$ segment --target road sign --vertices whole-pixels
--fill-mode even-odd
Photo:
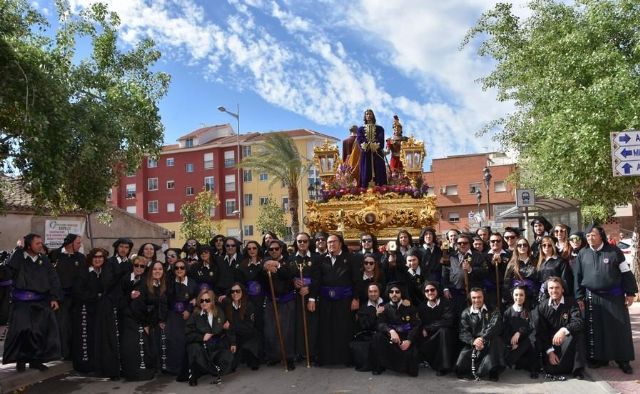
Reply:
[[[636,130],[629,130],[620,132],[610,132],[612,165],[613,176],[636,176],[640,175],[640,131]]]
[[[535,205],[535,194],[533,189],[516,189],[516,206],[521,207],[529,207]]]

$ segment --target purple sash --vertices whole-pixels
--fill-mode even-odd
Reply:
[[[199,290],[200,292],[204,290],[211,290],[211,288],[209,284],[207,283],[202,283],[200,284],[199,285]]]
[[[347,286],[341,286],[333,287],[323,286],[321,289],[321,293],[322,297],[325,297],[330,300],[335,301],[351,298],[353,294],[352,288]]]
[[[303,277],[303,284],[304,286],[308,286],[312,283],[312,279],[309,277]]]
[[[262,288],[262,285],[257,281],[248,281],[247,284],[247,294],[250,296],[264,296],[264,292]]]
[[[292,292],[276,297],[276,302],[279,303],[284,304],[282,303],[287,303],[295,299],[295,293],[293,292]],[[268,298],[271,299],[270,295]]]
[[[175,301],[172,306],[172,309],[177,313],[183,313],[186,309],[186,304],[188,303],[181,301]]]
[[[23,301],[27,302],[34,301],[40,301],[44,300],[45,296],[44,294],[30,291],[26,290],[22,290],[14,289],[12,292],[12,299],[18,301]]]
[[[411,330],[411,324],[409,323],[403,323],[405,324],[394,325],[390,325],[390,327],[394,329],[396,332],[400,333],[407,332]]]
[[[608,290],[595,290],[587,289],[592,293],[594,293],[598,295],[605,296],[615,296],[613,297],[623,296],[625,293],[622,287],[618,286]]]
[[[484,280],[483,278],[483,284],[485,289],[487,290],[491,289],[495,289],[496,288],[496,284],[490,280],[485,278]]]
[[[10,278],[9,280],[1,281],[0,283],[0,287],[5,287],[10,286],[14,283],[13,282]]]

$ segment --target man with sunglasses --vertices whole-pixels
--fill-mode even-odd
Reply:
[[[219,301],[220,303],[224,297],[228,292],[233,283],[239,279],[239,275],[238,268],[242,259],[241,252],[239,249],[240,243],[235,237],[226,237],[223,244],[225,251],[225,255],[219,255],[215,257],[216,263],[218,268],[219,278],[216,285],[216,294],[220,294]]]
[[[455,360],[454,347],[456,340],[456,334],[454,328],[454,320],[453,307],[450,301],[445,298],[440,297],[439,284],[433,280],[425,283],[422,289],[427,300],[418,306],[418,315],[421,323],[421,327],[418,334],[418,347],[421,359],[427,362],[432,369],[436,371],[436,376],[445,376],[452,368]]]
[[[516,229],[512,227],[506,227],[504,233],[503,232],[503,237],[507,246],[506,250],[510,251],[512,253],[516,251],[516,242],[520,232]]]
[[[419,239],[422,243],[421,247],[418,249],[421,255],[420,260],[427,271],[426,273],[428,280],[435,281],[439,283],[441,282],[442,274],[442,264],[441,266],[442,251],[436,240],[437,238],[435,229],[430,227],[425,227],[421,233]]]
[[[188,239],[183,246],[182,251],[186,254],[184,259],[188,266],[191,266],[199,261],[198,255],[201,247],[200,243],[194,239]]]
[[[486,302],[494,308],[498,308],[502,312],[505,308],[508,295],[501,292],[500,296],[501,300],[497,300],[497,289],[503,290],[504,284],[504,279],[507,266],[512,256],[511,252],[503,249],[503,239],[500,233],[496,232],[491,234],[489,240],[490,248],[487,253],[488,270],[486,278],[484,282],[484,288],[486,292]]]
[[[394,282],[387,285],[387,294],[390,302],[384,306],[384,310],[378,317],[378,330],[373,339],[373,366],[372,373],[379,376],[386,368],[402,373],[415,377],[418,375],[418,353],[416,343],[421,325],[416,308],[410,301],[403,296],[403,286],[400,282]]]
[[[315,248],[316,246],[315,252],[322,256],[326,255],[328,253],[327,246],[327,240],[328,234],[327,234],[323,232],[317,232],[314,236],[315,244]]]
[[[375,256],[376,261],[382,261],[382,257],[383,257],[382,253],[378,249],[378,245],[377,238],[373,234],[365,232],[360,235],[360,242],[361,248],[359,253],[363,255],[367,254],[371,254]]]

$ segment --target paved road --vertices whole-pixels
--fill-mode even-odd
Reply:
[[[114,391],[121,393],[252,393],[302,393],[306,394],[323,393],[438,393],[446,392],[459,393],[582,393],[586,394],[611,393],[610,387],[605,384],[586,380],[582,381],[571,379],[564,382],[553,382],[540,379],[532,380],[522,371],[506,371],[497,383],[485,381],[475,382],[456,379],[452,376],[436,377],[434,372],[429,369],[421,369],[419,378],[413,378],[388,372],[378,376],[345,368],[317,368],[307,369],[300,366],[294,371],[285,372],[276,367],[264,367],[256,372],[241,368],[236,373],[223,378],[223,384],[211,386],[209,377],[201,377],[197,387],[191,387],[184,383],[176,383],[171,377],[161,376],[154,380],[146,382],[114,382],[71,375],[67,375],[51,379],[27,388],[29,394],[76,393],[110,393]]]

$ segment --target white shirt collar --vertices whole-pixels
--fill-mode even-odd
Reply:
[[[188,276],[185,276],[184,278],[184,282],[180,282],[179,278],[176,275],[175,282],[185,284],[183,285],[188,285]]]
[[[601,247],[596,248],[598,249],[592,249],[594,248],[590,246],[592,250],[597,251],[603,250],[601,249],[604,247],[605,243],[606,242],[602,242],[600,246]]]
[[[134,275],[136,274],[132,271],[130,275],[130,279],[131,281],[135,280],[136,275]]]
[[[440,298],[437,298],[435,303],[429,300],[427,300],[427,306],[432,309],[438,306],[439,306],[440,302]]]
[[[225,255],[225,261],[235,261],[237,257],[237,253],[234,253],[230,258],[229,255]]]
[[[308,249],[305,255],[299,253],[301,252],[299,250],[296,254],[296,256],[305,257],[309,257],[310,259],[311,255],[311,253]]]
[[[128,257],[122,257],[118,255],[117,257],[116,255],[116,259],[119,264],[124,262],[128,260]]]
[[[367,276],[366,272],[364,273],[363,274],[363,280],[368,280],[373,278],[373,274],[372,276]]]
[[[522,312],[523,308],[523,306],[519,305],[514,303],[512,306],[512,309],[516,312]]]
[[[477,314],[483,311],[488,311],[488,310],[486,306],[487,305],[483,305],[479,310],[474,308],[473,306],[470,306],[470,313],[474,313]]]
[[[232,302],[232,306],[235,310],[239,310],[241,306],[240,305],[235,303],[235,301]]]
[[[28,258],[30,259],[34,262],[38,261],[39,255],[33,256],[29,255],[25,250],[24,254],[24,258],[26,259]]]
[[[371,300],[368,300],[367,305],[368,306],[378,307],[379,306],[384,302],[382,298],[380,296],[376,302],[376,304],[372,303]]]
[[[555,309],[557,309],[558,306],[565,303],[565,299],[563,295],[562,297],[559,301],[558,304],[554,304],[552,298],[549,298],[548,302],[548,306],[550,306],[554,308]]]
[[[420,275],[421,273],[421,268],[418,264],[418,267],[414,270],[411,268],[408,269],[408,270],[411,274],[415,276],[416,275]]]

